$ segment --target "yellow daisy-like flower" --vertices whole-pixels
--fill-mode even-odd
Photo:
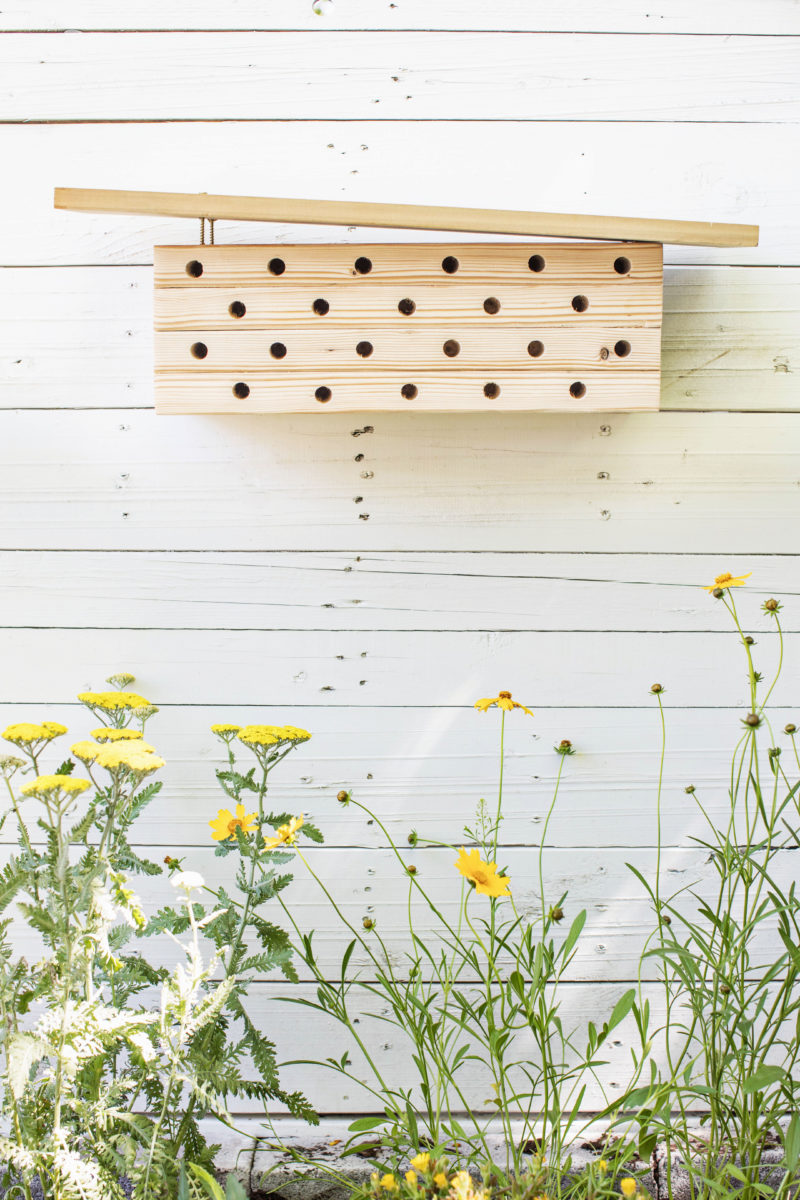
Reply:
[[[398,1189],[398,1185],[395,1178],[394,1174],[390,1173],[386,1173],[380,1178],[379,1183],[380,1187],[381,1187],[388,1191],[393,1191]]]
[[[149,707],[150,702],[140,695],[136,693],[124,691],[110,691],[106,692],[89,692],[78,694],[78,700],[90,708],[113,713],[126,709],[134,709],[142,707]]]
[[[510,878],[497,874],[497,867],[495,862],[485,862],[481,859],[477,848],[473,849],[468,854],[463,846],[459,851],[459,857],[454,865],[461,874],[474,883],[477,892],[491,897],[502,897],[510,895]]]
[[[284,845],[294,845],[297,839],[297,833],[304,823],[304,819],[302,815],[293,818],[286,824],[279,826],[274,837],[264,837],[264,843],[265,849],[274,849],[279,846]]]
[[[625,1197],[634,1197],[637,1192],[637,1185],[636,1180],[630,1177],[625,1177],[620,1182],[620,1186],[621,1194]]]
[[[98,742],[103,743],[136,740],[140,739],[144,736],[141,731],[128,728],[118,728],[104,726],[92,731],[91,736]]]
[[[221,809],[215,819],[209,822],[212,832],[213,840],[222,841],[234,836],[237,828],[241,829],[244,834],[250,833],[255,827],[254,823],[257,813],[247,814],[244,805],[237,803],[235,816],[229,809]]]
[[[83,740],[72,745],[71,749],[71,753],[85,763],[89,763],[94,761],[100,751],[100,747],[94,742]]]
[[[126,743],[114,744],[100,747],[94,761],[100,766],[110,771],[125,769],[140,775],[148,774],[165,766],[165,761],[153,752],[153,747],[144,742]]]
[[[481,1188],[475,1188],[469,1172],[463,1170],[458,1172],[451,1178],[449,1195],[452,1200],[487,1200],[487,1192]]]
[[[405,1173],[404,1178],[406,1182],[410,1186],[415,1187],[417,1183],[417,1173],[413,1170],[409,1170]]]
[[[446,1174],[441,1171],[434,1175],[433,1180],[438,1188],[443,1189],[448,1186],[448,1180]]]
[[[59,792],[72,795],[78,795],[90,787],[89,782],[81,779],[74,779],[69,776],[59,775],[45,775],[36,778],[23,785],[20,790],[24,796],[38,796],[50,798]]]
[[[410,1159],[410,1166],[418,1171],[427,1172],[430,1166],[430,1155],[426,1152],[421,1152]]]
[[[512,700],[511,692],[505,691],[501,691],[496,698],[486,698],[478,700],[474,706],[481,711],[486,712],[489,707],[496,706],[502,710],[510,712],[518,708],[530,716],[534,716],[533,711],[521,704]]]
[[[727,572],[716,577],[713,584],[704,588],[709,594],[718,589],[727,589],[733,587],[737,587],[744,586],[747,580],[751,577],[752,573],[737,577],[734,577],[731,573]]]
[[[5,740],[18,745],[30,745],[40,742],[48,742],[68,731],[66,727],[54,722],[44,722],[39,724],[31,723],[19,723],[8,726],[2,735]]]

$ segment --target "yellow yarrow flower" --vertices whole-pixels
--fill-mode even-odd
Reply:
[[[390,1173],[386,1173],[380,1178],[379,1183],[380,1187],[381,1187],[388,1191],[393,1191],[398,1189],[398,1185],[395,1178],[394,1174]]]
[[[33,723],[19,723],[8,726],[1,737],[13,744],[29,746],[40,741],[47,742],[67,732],[66,727],[54,722],[44,722],[39,724]]]
[[[302,815],[293,818],[286,824],[279,826],[274,837],[264,837],[264,843],[265,849],[274,849],[279,846],[284,845],[294,845],[297,839],[297,833],[304,823],[304,819]]]
[[[119,728],[104,726],[92,731],[91,736],[98,742],[102,743],[141,739],[143,735],[141,731],[128,728]]]
[[[94,761],[100,766],[112,772],[123,768],[142,775],[148,774],[165,766],[165,761],[153,753],[153,747],[144,742],[128,743],[100,747]]]
[[[94,742],[84,740],[75,743],[71,747],[71,753],[85,763],[89,763],[94,761],[100,751],[100,747]]]
[[[731,573],[727,572],[716,577],[712,585],[703,588],[710,593],[718,589],[727,589],[733,587],[745,586],[746,580],[752,576],[752,572],[735,578]]]
[[[90,787],[89,782],[81,779],[74,779],[69,776],[59,775],[45,775],[36,778],[23,785],[20,790],[24,796],[37,796],[49,798],[60,792],[72,795],[78,795]]]
[[[637,1192],[637,1185],[636,1180],[630,1177],[625,1177],[620,1182],[620,1188],[621,1192],[624,1197],[634,1197]]]
[[[250,833],[255,827],[254,823],[257,813],[247,814],[244,805],[237,803],[235,816],[229,809],[221,809],[215,819],[209,822],[214,840],[221,841],[234,836],[237,828],[241,829],[244,834]]]
[[[238,724],[226,723],[214,723],[210,728],[212,733],[219,737],[224,741],[228,742],[241,731],[242,727]]]
[[[534,716],[533,711],[521,704],[512,700],[511,692],[505,691],[501,691],[496,698],[486,698],[478,700],[473,706],[484,712],[487,711],[489,707],[496,706],[502,710],[510,712],[518,708],[530,716]]]
[[[257,725],[247,725],[238,733],[238,737],[241,742],[251,748],[269,748],[279,746],[285,743],[297,743],[309,740],[311,736],[310,732],[291,726]]]
[[[440,1171],[433,1176],[433,1180],[438,1188],[443,1189],[448,1186],[448,1179],[444,1172]]]
[[[127,709],[133,709],[150,706],[150,702],[139,694],[125,691],[109,691],[105,692],[89,692],[78,694],[77,699],[88,707],[114,713]]]
[[[410,1160],[411,1167],[422,1172],[428,1172],[430,1165],[430,1155],[426,1152],[420,1152],[412,1158]]]
[[[463,847],[459,851],[459,857],[454,864],[459,872],[466,878],[474,883],[477,892],[491,897],[502,897],[510,895],[510,878],[497,874],[497,867],[495,862],[485,862],[481,859],[477,848],[469,851],[469,855]]]

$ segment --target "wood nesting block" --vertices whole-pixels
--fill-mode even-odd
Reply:
[[[346,411],[639,411],[659,408],[662,307],[662,244],[553,242],[491,244],[176,246],[155,248],[155,396],[159,413],[224,413]]]

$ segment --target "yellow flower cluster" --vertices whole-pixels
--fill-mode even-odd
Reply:
[[[51,798],[60,793],[71,795],[77,795],[88,789],[90,785],[87,781],[62,775],[44,775],[36,778],[23,785],[20,790],[23,795],[44,798]]]
[[[125,709],[135,709],[145,707],[150,707],[150,702],[139,694],[131,692],[117,690],[104,692],[87,692],[78,694],[78,700],[90,708],[110,713],[117,713]]]
[[[116,728],[107,726],[104,726],[92,731],[91,736],[98,742],[102,743],[141,739],[143,735],[141,731],[128,728]]]
[[[491,1194],[490,1189],[475,1187],[470,1175],[465,1169],[449,1176],[447,1162],[443,1160],[432,1160],[428,1152],[420,1152],[410,1159],[410,1169],[402,1176],[407,1188],[404,1195],[419,1196],[429,1191],[432,1186],[440,1192],[447,1195],[442,1200],[490,1200]],[[403,1192],[402,1184],[394,1173],[381,1174],[377,1171],[372,1173],[371,1180],[374,1195],[380,1196],[384,1193]],[[418,1171],[423,1177],[421,1182],[419,1178]]]
[[[251,748],[268,748],[277,746],[287,743],[300,743],[309,740],[311,735],[308,731],[291,726],[279,726],[252,724],[244,727],[238,733],[238,737],[241,742]]]
[[[67,732],[67,727],[56,722],[43,722],[38,724],[34,723],[19,723],[8,726],[2,735],[4,739],[16,745],[29,747],[40,742],[44,744]]]
[[[165,765],[165,761],[155,754],[154,747],[142,740],[134,739],[113,740],[110,744],[99,744],[86,740],[75,743],[71,748],[72,754],[87,764],[92,763],[112,772],[123,769],[142,776],[152,773]]]

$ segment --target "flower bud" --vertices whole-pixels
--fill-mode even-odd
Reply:
[[[551,907],[548,914],[549,919],[558,924],[564,917],[564,910],[558,905]]]
[[[416,846],[418,841],[418,835],[416,830],[411,830],[407,837],[407,841],[410,846]]]
[[[693,795],[696,789],[694,785],[687,785],[684,790],[686,794]]]
[[[651,693],[656,694],[663,693],[664,689],[660,683],[654,683],[650,689]]]
[[[755,644],[755,640],[752,636],[748,635],[743,639],[747,645],[751,646]]]
[[[664,914],[661,918],[663,924],[667,925],[667,926],[671,925],[672,921],[671,917],[667,914]]]
[[[747,714],[743,721],[746,726],[753,728],[759,727],[761,723],[761,717],[757,714],[752,712]]]
[[[373,919],[367,916],[362,919],[362,925],[365,930],[370,930],[374,928],[375,923]]]
[[[784,732],[789,735],[795,734],[797,730],[797,726],[793,723],[789,722],[785,727]]]
[[[767,751],[768,757],[771,759],[775,759],[781,756],[781,747],[770,747]]]
[[[720,588],[714,588],[711,594],[714,598],[721,599],[725,595],[724,589]]]
[[[780,609],[780,605],[778,601],[772,598],[765,601],[763,607],[765,611],[770,612],[775,612]]]
[[[418,868],[413,864],[408,864],[406,867],[407,873],[410,875],[416,875]]]
[[[336,797],[338,802],[344,805],[349,804],[351,799],[351,793],[348,791],[343,789],[338,792]]]
[[[563,756],[569,756],[574,754],[574,749],[570,740],[568,739],[562,739],[557,746],[554,747],[555,752]]]
[[[726,984],[720,984],[720,992],[722,995],[726,995],[730,994],[730,987]]]

